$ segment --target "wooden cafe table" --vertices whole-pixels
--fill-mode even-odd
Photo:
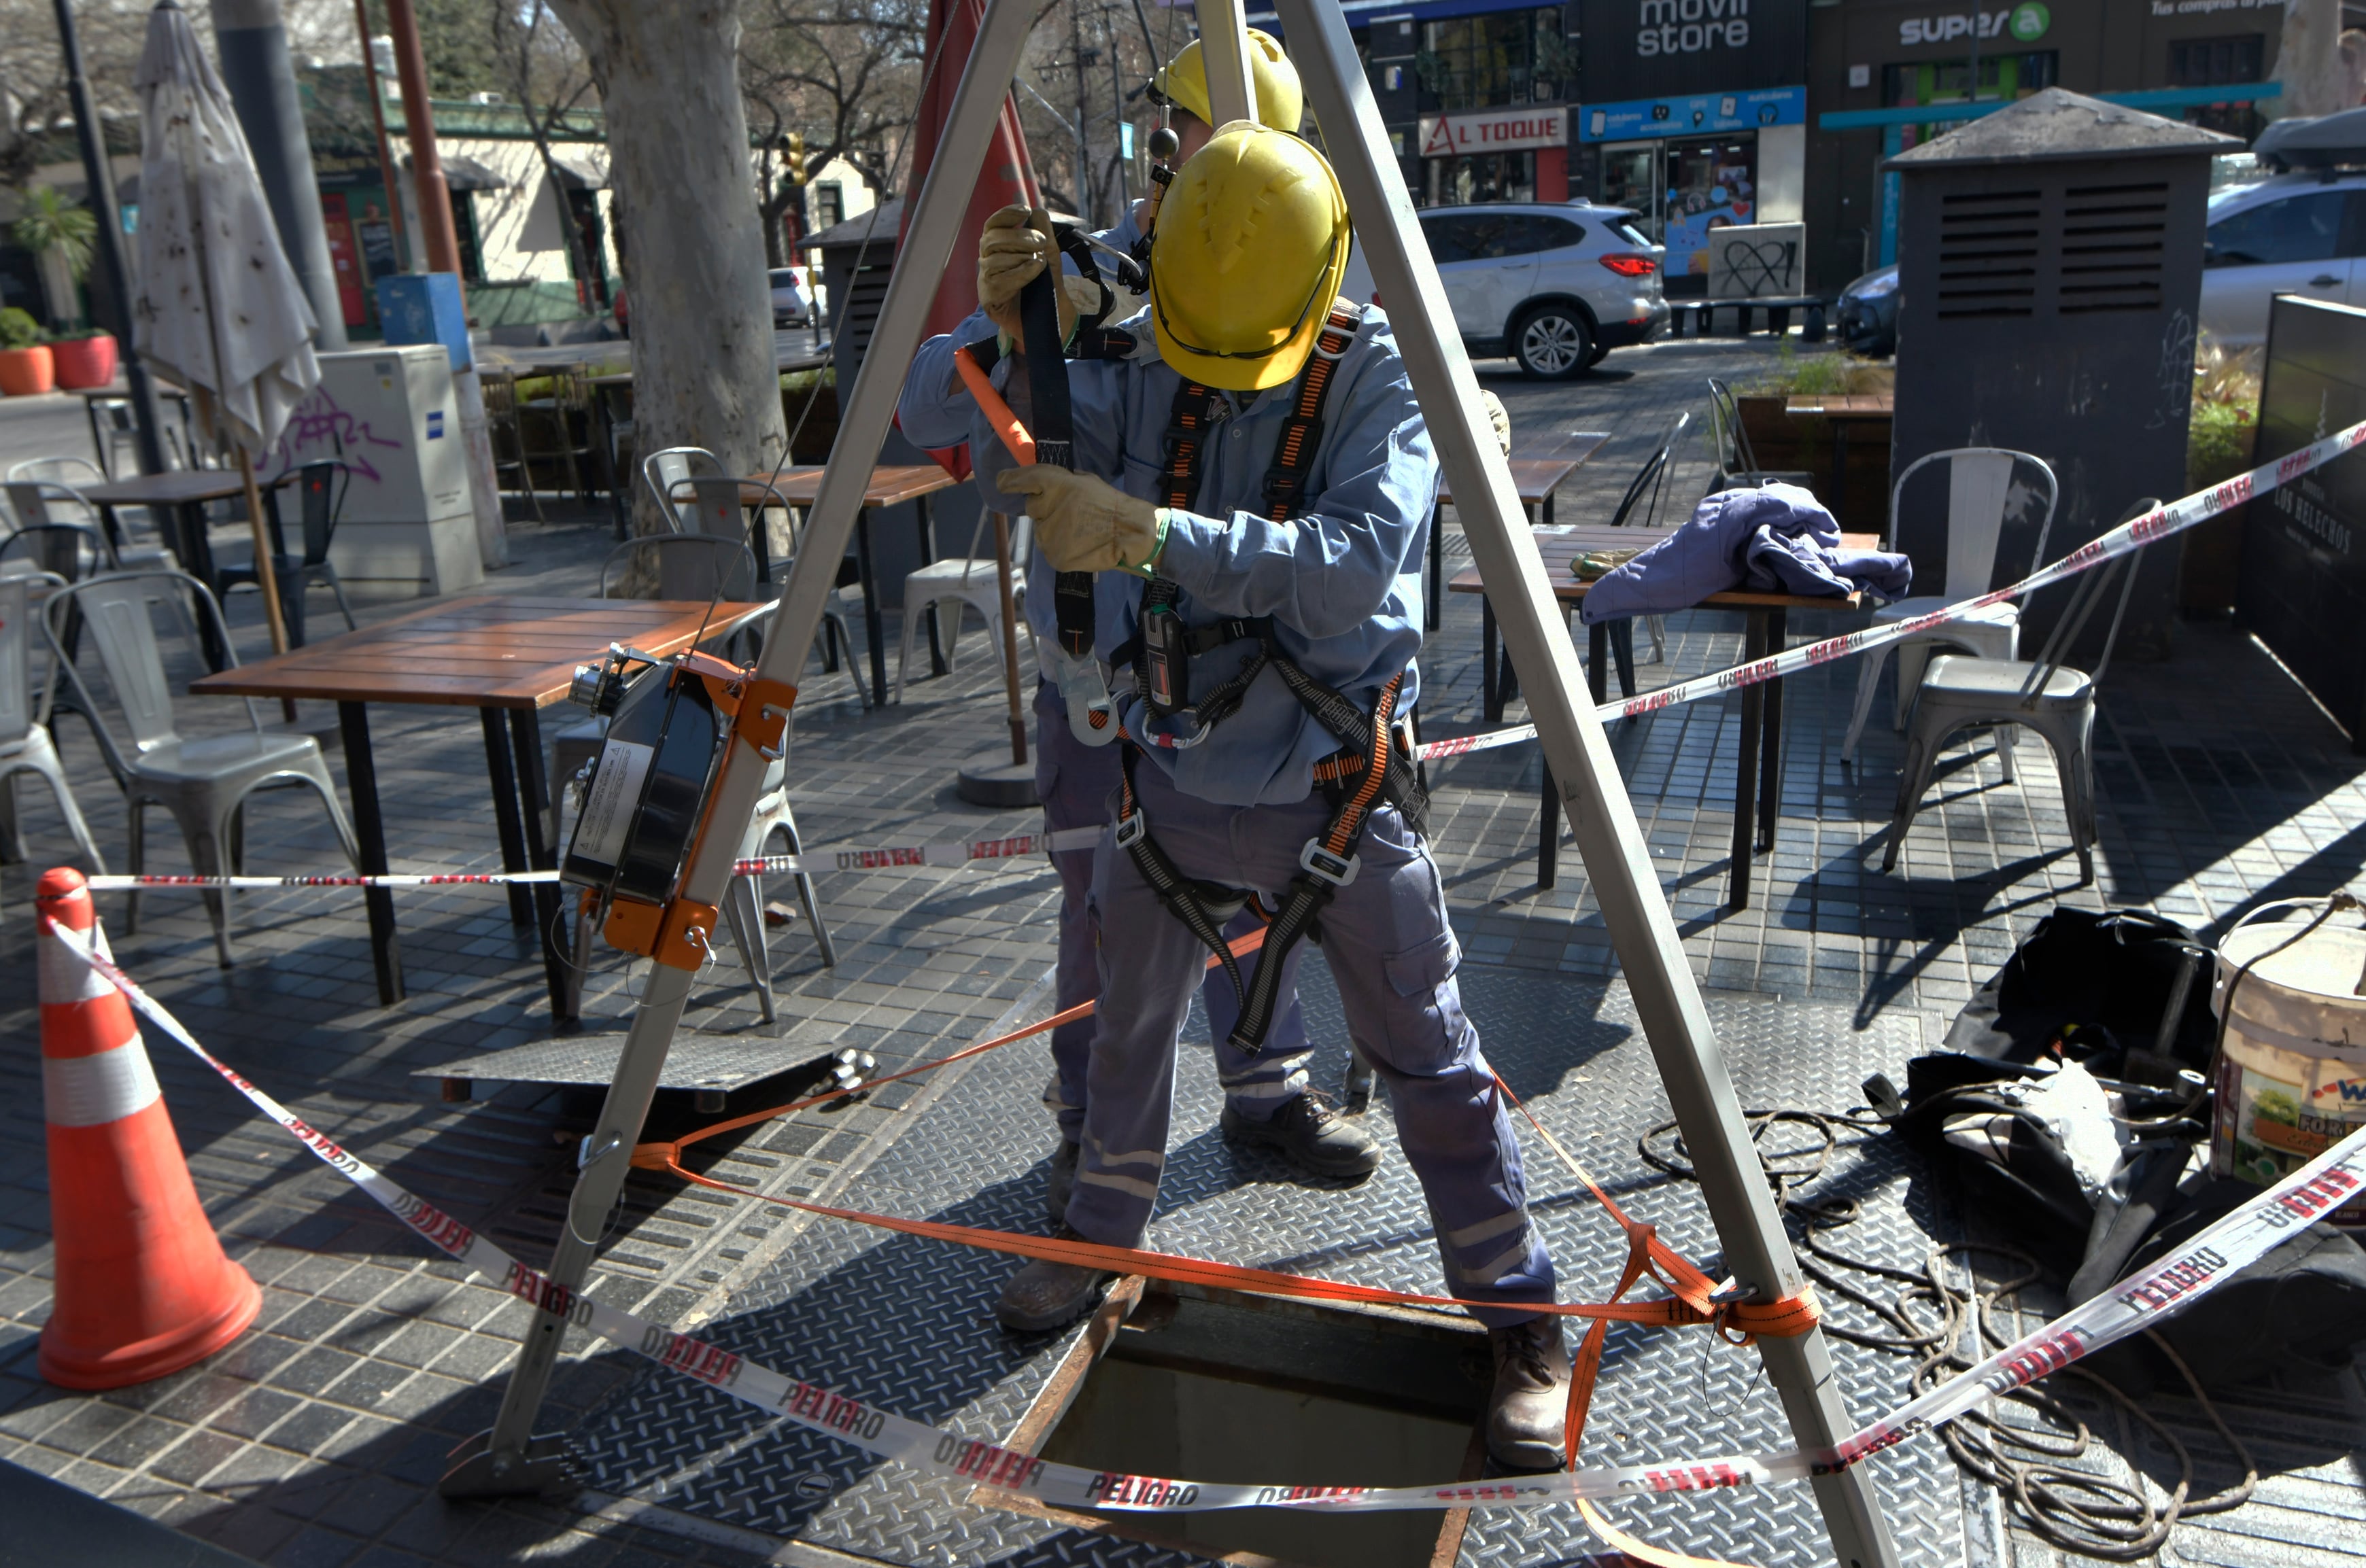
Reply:
[[[538,711],[564,700],[577,665],[597,662],[614,642],[662,656],[727,633],[772,607],[759,605],[651,600],[591,599],[521,595],[437,602],[401,617],[197,679],[193,693],[332,700],[337,704],[363,873],[380,876],[390,870],[366,712],[368,703],[475,708],[479,715],[504,869],[556,869],[559,846],[547,841],[543,811],[548,802]],[[577,1027],[562,942],[552,935],[561,900],[556,883],[509,887],[513,923],[535,929],[542,948],[556,1027]],[[404,994],[391,893],[374,887],[365,896],[381,1002],[389,1006]]]
[[[1742,726],[1738,756],[1728,908],[1735,912],[1750,907],[1752,855],[1771,852],[1780,803],[1782,683],[1779,678],[1740,689]],[[1566,525],[1538,532],[1537,543],[1556,599],[1566,609],[1581,605],[1593,586],[1574,574],[1581,554],[1648,548],[1675,531],[1600,525]],[[1837,610],[1857,608],[1865,601],[1861,594],[1819,597],[1730,590],[1709,595],[1692,608],[1741,610],[1746,616],[1743,663],[1783,650],[1790,609]],[[1482,603],[1483,712],[1490,725],[1502,722],[1504,706],[1515,690],[1515,672],[1497,669],[1495,621],[1491,604]],[[1544,783],[1538,856],[1538,886],[1549,889],[1556,876],[1560,829],[1559,800],[1548,768]],[[1590,695],[1597,706],[1606,701],[1610,653],[1607,622],[1590,625],[1586,667]],[[1475,566],[1455,576],[1450,591],[1484,594],[1485,587]],[[1874,534],[1842,533],[1842,546],[1859,551],[1880,548]]]
[[[1603,432],[1570,432],[1534,442],[1515,442],[1507,462],[1518,498],[1533,521],[1549,525],[1554,522],[1554,498],[1560,485],[1600,451],[1612,437]],[[1444,508],[1453,503],[1451,494],[1442,487],[1430,520],[1425,577],[1425,632],[1439,631],[1443,606]]]

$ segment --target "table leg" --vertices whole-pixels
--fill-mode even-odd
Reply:
[[[927,628],[932,676],[942,678],[951,672],[940,634],[940,621],[937,605],[931,601],[927,610]],[[919,562],[923,566],[931,564],[933,556],[929,501],[924,496],[914,502],[918,521]],[[957,635],[959,627],[957,620],[954,630]]]
[[[151,509],[158,517],[168,511],[177,522],[177,552],[184,570],[198,578],[219,600],[221,591],[208,542],[205,503],[194,502],[169,509]],[[211,670],[219,671],[229,666],[229,652],[213,624],[211,617],[198,616],[201,648]]]
[[[1783,683],[1778,679],[1764,683],[1764,715],[1761,761],[1756,851],[1769,854],[1774,847],[1782,794],[1782,712]],[[1787,610],[1777,606],[1766,612],[1768,628],[1762,657],[1779,654],[1785,648],[1787,628]]]
[[[98,509],[103,530],[111,546],[119,553],[124,545],[124,537],[116,509],[113,505],[102,504]]]
[[[381,877],[390,871],[365,703],[342,702],[337,706],[362,874]],[[391,890],[379,887],[365,890],[366,909],[381,1005],[390,1006],[403,1000],[404,987]]]
[[[1482,593],[1482,711],[1487,723],[1495,724],[1503,722],[1504,701],[1498,690],[1496,678],[1497,627],[1491,602]]]
[[[1832,422],[1833,435],[1833,458],[1831,510],[1837,522],[1842,518],[1845,496],[1845,472],[1848,446],[1848,422],[1835,419]],[[1846,528],[1845,522],[1840,522],[1840,527]]]
[[[534,870],[554,870],[558,864],[555,846],[546,841],[544,809],[549,796],[536,710],[512,710],[509,719],[521,800],[527,857]],[[557,883],[537,883],[532,889],[535,922],[551,1002],[555,1029],[569,1034],[580,1027],[562,934],[558,926],[562,893]]]
[[[1424,632],[1434,633],[1440,629],[1442,622],[1443,575],[1442,566],[1443,535],[1443,501],[1434,501],[1432,513],[1429,522],[1426,567],[1426,591],[1424,613]]]
[[[1541,763],[1542,796],[1540,806],[1538,876],[1538,890],[1549,890],[1555,886],[1560,823],[1560,813],[1557,790],[1549,763]]]
[[[1554,525],[1556,491],[1548,491],[1543,499],[1541,513],[1541,521],[1544,526],[1549,527]]]
[[[518,814],[518,786],[502,718],[497,709],[479,709],[504,870],[514,873],[528,870],[524,827]],[[513,924],[531,928],[535,916],[532,895],[526,886],[512,883],[507,888]]]
[[[1748,909],[1750,902],[1758,767],[1763,713],[1764,685],[1753,685],[1741,689],[1741,722],[1733,815],[1728,910],[1733,912]],[[1763,655],[1766,629],[1761,610],[1747,610],[1744,661],[1752,661]]]
[[[282,617],[290,649],[305,646],[304,614],[305,586],[300,571],[280,548],[284,536],[279,507],[279,487],[273,486],[261,491],[269,523],[268,535],[274,546],[275,578],[281,604]]]
[[[1596,622],[1588,626],[1589,637],[1586,678],[1591,700],[1598,707],[1606,701],[1606,668],[1611,656],[1609,644],[1610,622]]]
[[[869,532],[870,511],[867,507],[859,510],[856,523],[857,559],[866,621],[866,635],[872,667],[873,708],[881,709],[886,705],[886,687],[884,679],[884,638]]]
[[[602,471],[610,495],[614,536],[620,542],[630,539],[631,530],[624,492],[615,466],[614,421],[609,387],[594,388],[593,404],[596,414],[596,433],[601,452]]]

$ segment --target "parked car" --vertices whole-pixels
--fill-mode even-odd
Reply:
[[[2208,212],[2200,313],[2200,328],[2215,342],[2234,348],[2264,342],[2272,297],[2282,293],[2366,307],[2366,168],[2346,171],[2294,171],[2222,191],[2212,198]]]
[[[1574,202],[1551,204],[1498,204],[1426,208],[1417,214],[1467,350],[1475,355],[1510,354],[1531,376],[1560,377],[1577,375],[1617,347],[1646,342],[1663,330],[1669,316],[1660,269],[1664,252],[1632,225],[1633,210]],[[1352,299],[1381,303],[1360,250],[1351,254],[1341,291]]]
[[[1834,322],[1842,342],[1849,352],[1873,357],[1886,357],[1896,352],[1898,306],[1898,267],[1894,263],[1865,274],[1849,284],[1838,298]]]
[[[772,269],[769,274],[772,312],[775,330],[810,325],[813,315],[813,302],[804,268],[792,266]]]

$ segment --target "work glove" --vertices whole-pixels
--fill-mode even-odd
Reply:
[[[1128,495],[1097,476],[1076,473],[1053,465],[1037,464],[1004,471],[996,481],[1001,493],[1029,497],[1024,510],[1035,521],[1035,541],[1057,572],[1089,572],[1121,569],[1147,576],[1163,543],[1164,526],[1158,509],[1150,502]]]
[[[1482,389],[1482,401],[1503,454],[1508,459],[1512,445],[1511,426],[1507,409],[1498,396],[1491,390]]]
[[[1023,346],[1024,339],[1019,299],[1022,288],[1050,266],[1057,267],[1057,249],[1051,236],[1048,215],[1036,219],[1027,208],[1011,205],[988,217],[979,240],[977,293],[981,308],[1010,343]],[[1056,291],[1061,338],[1064,345],[1074,332],[1077,308],[1065,286]]]

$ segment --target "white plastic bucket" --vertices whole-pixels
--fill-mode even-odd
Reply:
[[[2366,930],[2327,924],[2293,942],[2299,924],[2287,921],[2240,925],[2225,938],[2217,954],[2212,1009],[2225,1023],[2212,1144],[2212,1171],[2270,1185],[2366,1125],[2366,997],[2358,994],[2366,977]],[[2347,1229],[2366,1231],[2366,1201],[2338,1210],[2332,1221]],[[2232,1017],[2227,1012],[2230,985],[2247,963],[2251,966],[2234,990]]]

